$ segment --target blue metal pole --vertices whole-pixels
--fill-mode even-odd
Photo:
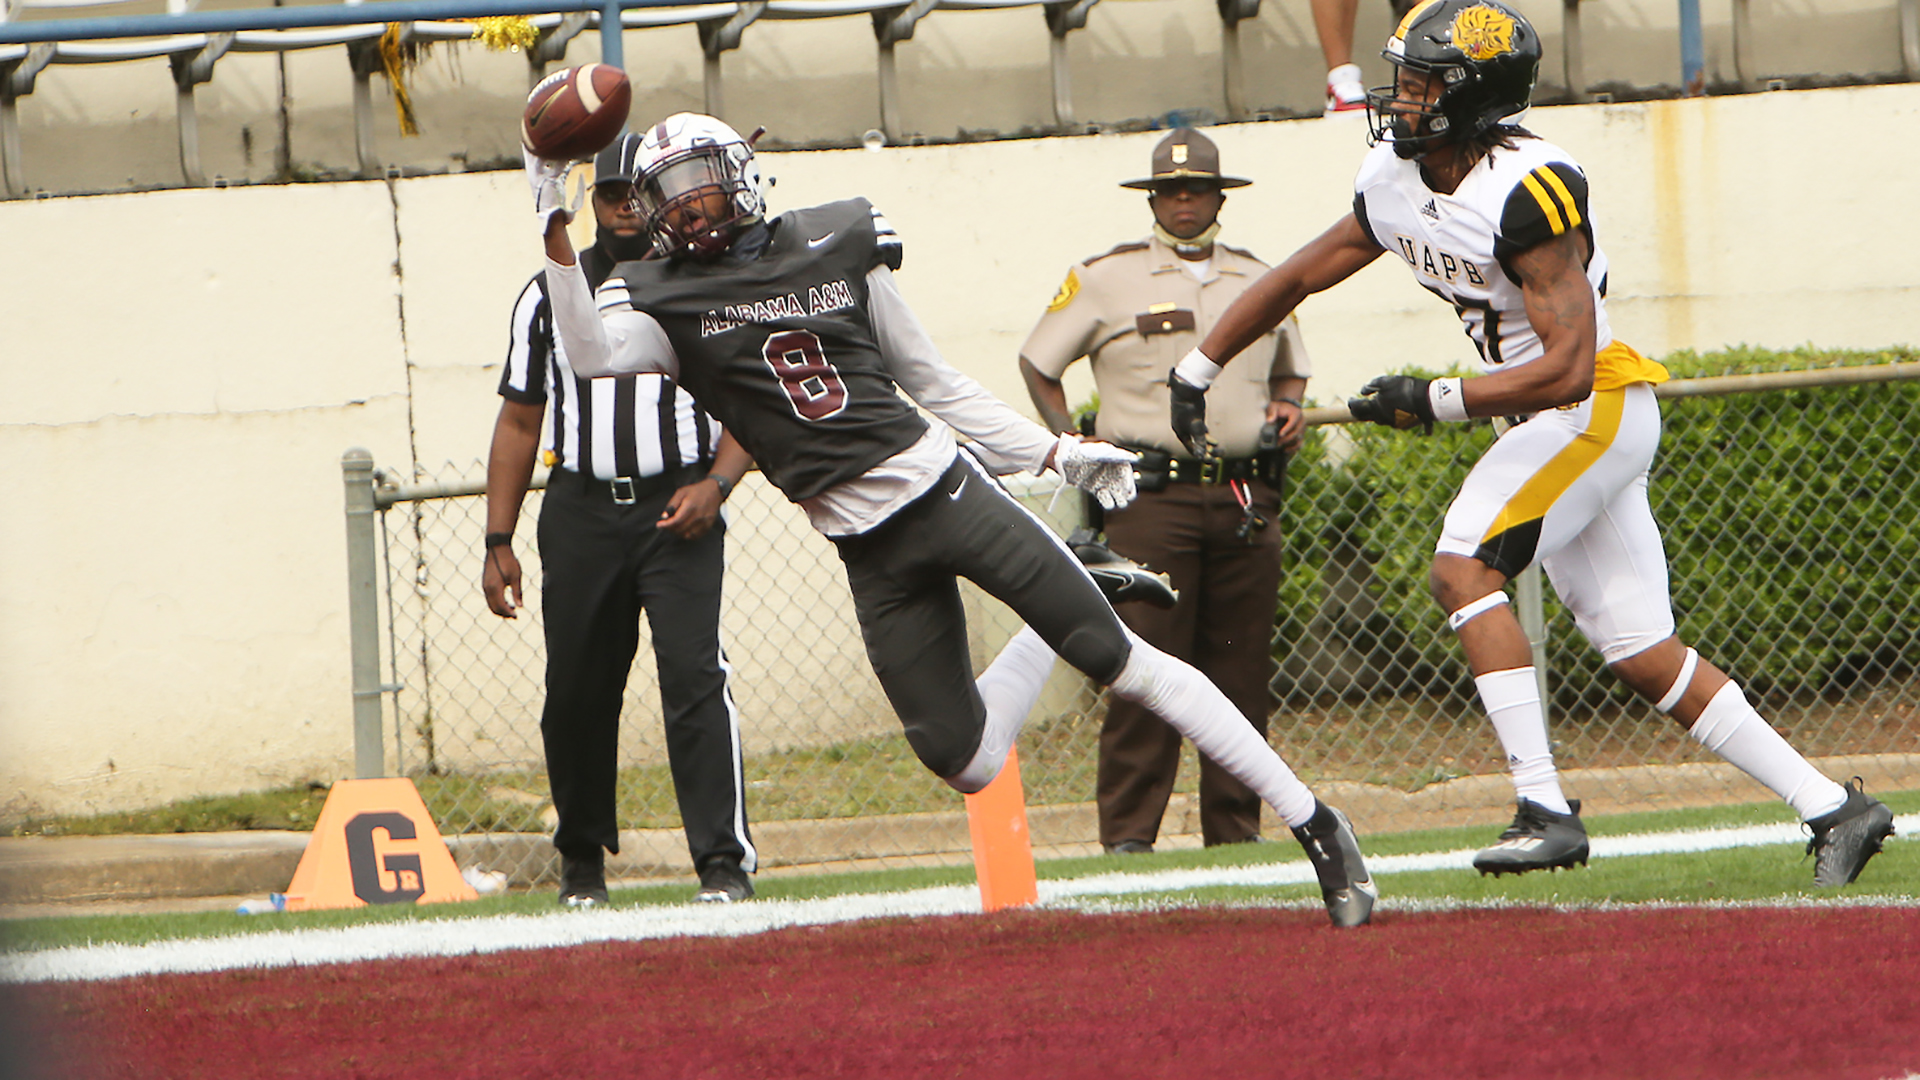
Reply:
[[[0,23],[0,45],[263,30],[277,30],[377,23],[450,20],[498,15],[528,15],[585,11],[609,13],[616,28],[623,8],[664,8],[700,6],[712,0],[373,0],[356,6],[337,5],[255,9]],[[617,31],[611,37],[619,49]]]
[[[621,0],[605,0],[601,13],[600,34],[601,40],[602,62],[624,70],[623,55],[623,26],[621,20]]]
[[[1699,0],[1679,0],[1679,23],[1683,85],[1683,93],[1689,96],[1698,96],[1704,93],[1704,48]]]

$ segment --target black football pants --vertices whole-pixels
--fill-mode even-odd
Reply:
[[[1061,658],[1102,685],[1110,684],[1125,666],[1130,649],[1125,630],[1097,586],[1057,536],[962,454],[930,491],[869,532],[834,541],[846,569],[871,664],[917,755],[934,774],[948,778],[966,767],[978,750],[986,713],[975,683],[963,605],[956,578],[965,577],[1013,609]]]
[[[722,524],[692,542],[654,526],[673,491],[702,473],[683,469],[625,506],[614,502],[607,482],[582,481],[577,474],[556,470],[543,501],[537,532],[544,572],[541,585],[547,654],[547,695],[541,723],[553,800],[559,819],[553,845],[566,854],[619,848],[615,801],[618,731],[626,681],[638,648],[638,617],[647,614],[657,667],[668,757],[688,847],[697,868],[718,857],[736,858],[749,871],[757,862],[745,815],[738,714],[729,693],[719,633],[724,541]]]

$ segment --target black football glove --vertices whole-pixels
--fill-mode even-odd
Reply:
[[[1188,383],[1176,373],[1170,371],[1169,378],[1171,428],[1184,446],[1197,458],[1204,459],[1209,456],[1207,435],[1205,391]]]
[[[1425,433],[1431,434],[1435,418],[1428,391],[1430,380],[1398,375],[1387,375],[1374,378],[1361,389],[1362,396],[1349,399],[1349,410],[1355,419],[1403,430],[1419,425]]]

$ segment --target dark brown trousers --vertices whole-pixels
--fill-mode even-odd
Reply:
[[[1271,523],[1247,541],[1236,536],[1243,514],[1228,484],[1171,483],[1161,492],[1144,492],[1125,510],[1107,513],[1105,529],[1111,550],[1169,575],[1180,599],[1170,612],[1139,603],[1121,604],[1116,610],[1131,629],[1154,646],[1192,665],[1212,680],[1263,736],[1267,731],[1274,666],[1271,645],[1281,563],[1281,526],[1277,521],[1278,495],[1263,483],[1248,484],[1254,504]],[[1110,845],[1129,840],[1154,843],[1175,781],[1182,738],[1167,723],[1137,704],[1111,697],[1100,738],[1096,795],[1102,844]],[[1260,834],[1261,801],[1244,785],[1202,755],[1199,782],[1200,818],[1205,845],[1248,841]]]

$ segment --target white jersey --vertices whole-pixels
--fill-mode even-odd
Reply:
[[[1531,362],[1544,354],[1543,344],[1527,318],[1520,284],[1507,267],[1516,253],[1574,229],[1586,235],[1591,253],[1585,273],[1593,289],[1596,314],[1596,389],[1610,389],[1636,382],[1665,380],[1665,371],[1626,348],[1614,349],[1604,302],[1609,264],[1593,233],[1585,174],[1565,151],[1538,138],[1516,137],[1516,149],[1496,148],[1474,165],[1453,194],[1436,193],[1423,181],[1417,161],[1400,159],[1387,142],[1376,146],[1364,160],[1357,177],[1354,210],[1357,220],[1379,246],[1405,260],[1421,285],[1452,304],[1481,355],[1483,372],[1491,373]]]

